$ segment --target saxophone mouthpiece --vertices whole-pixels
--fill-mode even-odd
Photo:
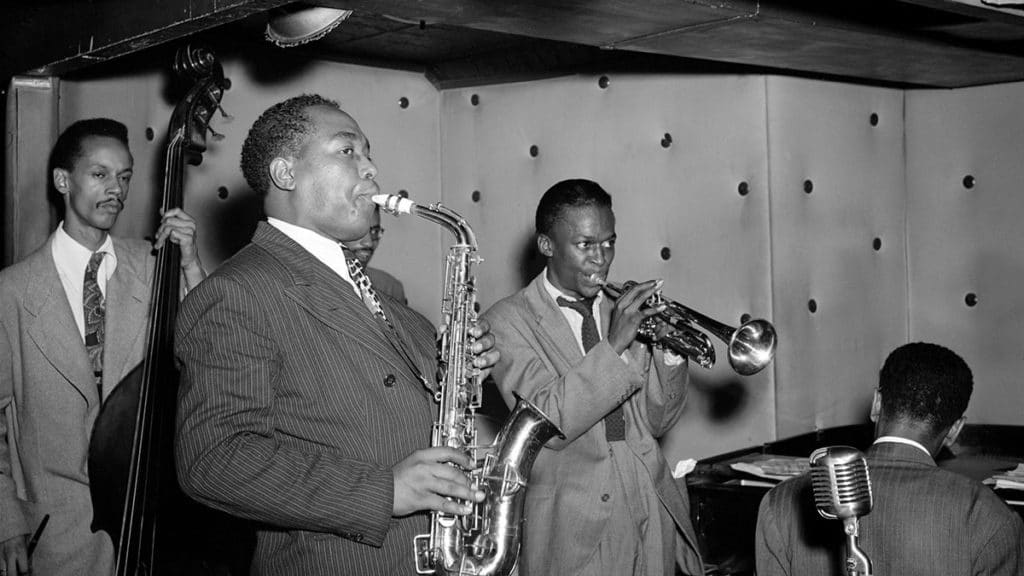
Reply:
[[[371,196],[371,200],[383,209],[388,212],[395,215],[400,214],[410,214],[415,204],[413,201],[398,195],[379,194]]]

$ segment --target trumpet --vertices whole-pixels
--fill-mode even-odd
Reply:
[[[716,362],[715,349],[707,335],[696,327],[701,328],[727,344],[729,363],[734,371],[745,376],[752,375],[762,370],[774,357],[777,341],[775,328],[769,321],[761,319],[749,320],[734,328],[710,318],[680,303],[664,297],[659,290],[644,303],[644,308],[667,305],[662,312],[643,321],[638,331],[638,337],[643,341],[650,342],[692,359],[705,369],[710,369]],[[602,285],[605,293],[615,300],[638,283],[632,281],[616,284],[595,274],[590,279]],[[658,320],[669,326],[669,333],[658,336]]]

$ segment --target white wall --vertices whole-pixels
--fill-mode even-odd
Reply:
[[[880,363],[891,349],[913,338],[950,345],[972,363],[978,383],[969,416],[973,422],[1019,423],[1023,393],[1015,381],[1023,353],[1020,340],[1024,259],[1019,254],[1024,201],[1014,185],[1023,180],[1020,157],[1024,121],[1017,111],[1024,84],[955,91],[908,91],[771,76],[609,74],[605,89],[595,74],[438,92],[418,74],[331,63],[284,66],[232,58],[224,66],[232,84],[223,101],[234,120],[213,122],[226,139],[211,144],[202,167],[189,169],[186,205],[200,220],[204,261],[212,268],[239,246],[255,223],[258,201],[247,189],[237,167],[241,142],[258,113],[276,101],[306,91],[338,99],[369,135],[385,191],[407,190],[419,202],[442,201],[464,215],[477,232],[484,262],[476,269],[484,308],[528,282],[534,209],[541,194],[560,178],[583,177],[598,180],[613,196],[620,240],[613,276],[620,279],[665,278],[667,296],[732,325],[745,313],[773,320],[781,338],[777,358],[765,372],[746,379],[732,374],[718,345],[719,365],[711,371],[692,369],[693,390],[685,418],[664,442],[669,459],[701,457],[823,427],[864,421]],[[171,108],[162,71],[98,80],[62,82],[61,125],[85,116],[112,115],[129,123],[138,168],[128,212],[119,224],[119,233],[140,236],[150,231],[162,142]],[[405,282],[412,307],[437,320],[443,256],[451,239],[438,228],[417,219],[384,219],[387,232],[375,262]],[[980,304],[970,309],[963,303],[967,292],[977,292]],[[971,173],[976,187],[965,191],[961,179]],[[157,132],[153,143],[144,138],[147,125]]]

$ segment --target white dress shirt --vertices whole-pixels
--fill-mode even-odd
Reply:
[[[51,247],[51,252],[66,296],[81,337],[85,339],[85,323],[83,297],[85,272],[93,252],[73,239],[64,229],[62,221],[57,227]],[[107,282],[113,275],[117,265],[117,258],[111,238],[108,233],[105,241],[96,252],[106,253],[101,261],[97,274],[97,282],[105,299]]]
[[[932,457],[931,453],[921,444],[913,440],[896,436],[881,436],[873,442],[873,445],[883,443],[895,443],[902,444],[914,447],[922,451]]]
[[[312,230],[295,225],[269,216],[267,222],[289,237],[337,274],[352,287],[356,295],[361,299],[362,295],[350,276],[346,259],[341,244],[337,241],[322,235]]]

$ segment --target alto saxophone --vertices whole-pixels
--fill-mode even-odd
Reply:
[[[479,462],[478,453],[483,448],[486,452],[482,466],[469,472],[472,487],[485,493],[484,501],[474,504],[471,514],[461,516],[435,511],[430,514],[430,532],[416,537],[414,543],[418,573],[466,576],[506,576],[512,573],[518,561],[524,517],[523,511],[528,478],[535,459],[542,446],[553,436],[563,436],[557,427],[531,402],[517,397],[517,404],[489,447],[478,447],[475,413],[481,404],[482,395],[479,370],[472,365],[473,355],[468,349],[472,341],[468,331],[476,322],[476,289],[471,267],[480,261],[474,232],[460,215],[440,203],[424,206],[399,196],[382,194],[373,197],[373,201],[392,214],[411,213],[447,228],[456,238],[446,258],[444,292],[441,305],[443,326],[438,361],[438,389],[434,398],[439,404],[439,416],[432,428],[432,446],[452,448],[469,454],[473,462]]]

